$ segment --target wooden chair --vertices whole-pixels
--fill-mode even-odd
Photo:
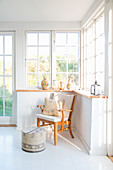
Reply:
[[[74,138],[73,133],[72,135],[71,122],[72,116],[74,109],[75,102],[76,98],[76,95],[74,95],[71,107],[71,110],[66,109],[58,110],[62,112],[62,117],[50,116],[45,115],[41,114],[37,114],[36,117],[37,115],[37,125],[38,127],[52,125],[53,123],[54,127],[54,144],[56,147],[57,143],[57,133],[61,132],[65,130],[69,130],[71,137]],[[43,112],[44,105],[37,105],[38,108],[39,106],[42,112]],[[68,111],[69,113],[69,117],[67,118],[65,118],[65,111]],[[61,128],[59,131],[58,128],[59,124],[61,127]],[[65,128],[64,125],[68,125],[69,126]],[[42,122],[42,124],[39,123]]]

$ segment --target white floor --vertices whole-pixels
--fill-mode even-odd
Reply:
[[[44,151],[36,153],[30,153],[26,152],[21,149],[21,132],[17,131],[16,128],[8,127],[0,127],[0,170],[52,170],[102,170],[113,170],[113,163],[105,156],[89,156],[80,141],[75,133],[74,134],[75,138],[73,139],[72,140],[67,130],[64,132],[58,136],[58,145],[55,147],[53,144],[53,133],[52,131],[48,129],[47,134],[47,143],[46,148]]]

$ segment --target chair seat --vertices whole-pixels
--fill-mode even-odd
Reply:
[[[55,122],[59,122],[63,119],[61,117],[51,116],[40,114],[36,114],[36,117],[41,119],[45,119],[49,121]],[[64,118],[64,121],[67,121],[68,119],[69,118]]]

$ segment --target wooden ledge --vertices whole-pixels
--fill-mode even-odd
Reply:
[[[35,89],[24,89],[22,90],[21,88],[20,90],[16,90],[16,92],[73,92],[80,95],[84,96],[88,98],[109,98],[107,96],[103,96],[99,95],[100,96],[91,95],[90,92],[82,90],[55,90],[49,89],[49,90]]]

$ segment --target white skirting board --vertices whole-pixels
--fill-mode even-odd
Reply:
[[[96,148],[98,149],[94,149],[96,150],[89,148],[91,147],[87,145],[87,144],[78,132],[75,128],[73,128],[73,132],[74,130],[75,132],[84,146],[89,155],[94,156],[106,156],[107,154],[107,147],[106,150],[104,149],[105,150],[101,149],[103,150]]]

